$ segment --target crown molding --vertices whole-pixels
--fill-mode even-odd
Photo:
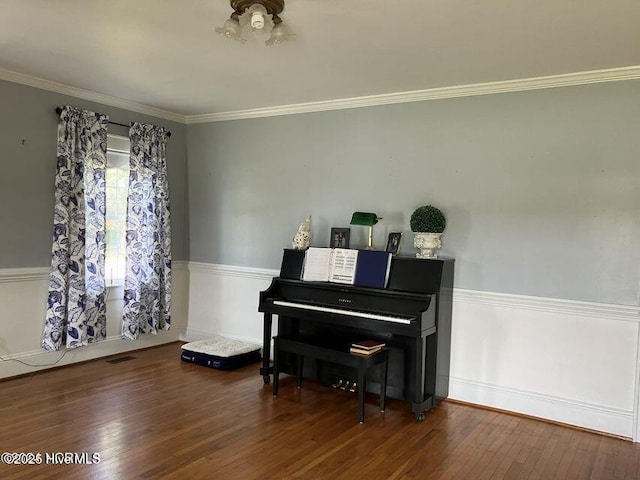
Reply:
[[[288,105],[208,114],[186,116],[186,124],[192,124],[255,118],[347,109],[401,103],[417,102],[422,101],[523,91],[562,87],[608,82],[640,79],[640,65],[617,68],[538,77],[437,88],[368,96]]]
[[[432,100],[534,90],[609,82],[640,79],[640,65],[616,68],[528,78],[445,87],[358,97],[260,108],[196,115],[182,115],[120,98],[95,92],[0,68],[0,79],[95,102],[184,124],[193,124],[318,112]]]
[[[135,112],[184,124],[186,121],[186,116],[120,98],[83,89],[28,75],[10,71],[4,69],[0,69],[0,80],[4,80],[29,86],[86,100],[93,101],[101,104],[124,109]]]

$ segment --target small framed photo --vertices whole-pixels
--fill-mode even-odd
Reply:
[[[388,240],[386,248],[386,252],[390,252],[394,255],[398,254],[399,251],[402,232],[390,232],[388,236]]]
[[[333,248],[342,248],[347,249],[349,248],[350,232],[350,228],[331,228],[330,247]]]

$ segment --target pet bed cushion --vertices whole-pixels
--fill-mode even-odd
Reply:
[[[188,343],[183,345],[181,355],[182,360],[192,363],[222,370],[229,370],[241,367],[261,360],[260,349],[259,345],[232,339],[217,335],[213,337],[199,341]]]

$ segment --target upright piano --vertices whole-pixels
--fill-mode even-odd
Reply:
[[[300,253],[286,249],[280,275],[274,278],[268,289],[260,293],[259,311],[264,313],[263,348],[263,364],[260,370],[264,383],[268,384],[273,370],[270,362],[271,350],[272,316],[278,315],[277,336],[299,339],[348,351],[354,341],[370,339],[383,341],[390,349],[388,373],[387,396],[410,402],[412,411],[419,422],[424,421],[424,413],[448,396],[451,335],[452,299],[454,260],[449,258],[427,259],[393,256],[387,288],[369,288],[326,282],[299,281],[299,269],[290,264]],[[339,365],[317,361],[305,363],[304,376],[331,385],[345,379],[355,379],[355,373]],[[280,371],[294,374],[296,367],[295,359],[282,355]],[[366,381],[367,391],[379,393],[380,383],[374,371]]]

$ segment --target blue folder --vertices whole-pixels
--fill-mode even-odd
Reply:
[[[354,285],[358,286],[380,288],[386,288],[390,269],[392,255],[390,252],[374,250],[359,250],[355,275]]]

